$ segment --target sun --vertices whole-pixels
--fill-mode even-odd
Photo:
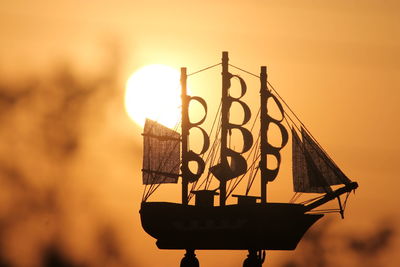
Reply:
[[[154,120],[172,129],[180,120],[181,116],[180,108],[181,104],[180,94],[181,96],[180,76],[180,72],[176,69],[166,65],[156,64],[154,65],[147,65],[134,72],[129,78],[126,83],[125,102],[125,108],[130,118],[143,128],[146,117],[147,118]]]

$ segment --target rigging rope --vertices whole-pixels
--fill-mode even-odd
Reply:
[[[271,83],[267,81],[268,84],[272,90],[276,95],[284,104],[298,122],[309,135],[312,139],[317,145],[318,147],[327,157],[333,164],[335,167],[339,169],[339,168],[335,162],[329,155],[326,151],[308,129],[306,126],[300,119],[293,110],[288,104],[281,96]],[[260,76],[238,67],[231,64],[228,65],[243,72],[255,77],[260,78]],[[285,116],[284,116],[286,119],[286,115],[287,116],[294,126],[300,131],[301,131],[300,127],[296,124],[289,114],[284,109]],[[340,179],[342,175],[338,175],[338,174],[337,170],[331,167],[329,163],[328,165],[332,171],[333,171],[337,174]],[[347,182],[345,181],[341,181],[345,184]],[[326,161],[324,157],[321,158],[325,161]],[[319,153],[318,150],[317,153]]]
[[[216,128],[215,129],[215,137],[210,149],[206,157],[205,164],[211,163],[209,164],[211,164],[215,162],[215,160],[217,153],[219,145],[220,145],[218,137],[221,127],[221,120],[218,120],[218,123]],[[205,182],[205,189],[208,189],[208,187],[211,182],[207,181],[210,180],[211,173],[208,169],[208,173],[206,178],[197,188],[197,189],[202,187]],[[222,104],[220,101],[220,104],[216,113],[212,127],[209,135],[211,138],[214,129],[215,123],[217,120]],[[202,158],[204,158],[205,154],[204,153]],[[197,185],[197,181],[196,180],[196,184],[195,187]]]
[[[204,68],[194,72],[187,75],[187,77],[194,75],[209,69],[213,68],[222,64],[223,63],[219,63],[212,65],[208,67]]]
[[[326,156],[332,162],[334,166],[338,168],[336,164],[311,133],[305,125],[268,80],[267,83],[275,94],[284,104],[297,121],[297,124],[284,108],[284,118],[288,127],[293,126],[299,131],[301,131],[300,125],[308,134]],[[229,197],[237,186],[248,173],[249,170],[250,179],[246,191],[246,196],[249,192],[259,168],[254,166],[256,162],[261,156],[255,152],[255,147],[258,147],[258,143],[255,145],[249,153],[246,162],[253,154],[253,161],[246,172],[239,179],[235,179],[235,183],[230,179],[228,186],[228,192],[227,197]],[[207,155],[203,154],[202,158],[206,157],[205,164],[212,164],[215,162],[219,145],[219,139],[217,138],[220,131],[221,123],[220,120],[216,128],[214,141]],[[149,189],[146,183],[142,197],[142,201],[146,201],[158,188],[162,184],[151,184]],[[205,184],[205,188],[208,189],[211,184],[212,179],[210,177],[212,172],[208,171],[207,178],[197,187],[198,180],[192,184],[192,191],[195,187],[200,188]],[[223,63],[218,63],[188,74],[187,77],[192,76],[220,65]],[[260,76],[243,69],[231,64],[228,65],[232,67],[257,78],[260,78]],[[211,137],[219,111],[222,105],[220,104],[210,132],[210,137]],[[322,197],[318,197],[305,201],[300,204],[306,204]],[[337,212],[339,210],[320,210],[314,212]],[[292,198],[291,201],[295,201],[300,197],[301,193],[296,196],[297,192]],[[348,193],[344,202],[344,209],[345,209],[350,193]],[[189,201],[193,196],[193,192],[188,195]],[[253,130],[256,120],[255,119],[251,128]],[[256,118],[260,115],[260,109],[259,108]],[[331,169],[336,172],[329,164],[328,165]],[[178,127],[180,122],[178,122],[175,129]],[[258,136],[257,141],[260,140]],[[287,121],[290,120],[291,124]],[[323,157],[324,160],[327,160]]]
[[[228,197],[242,180],[249,171],[250,170],[251,171],[250,176],[251,177],[253,173],[254,169],[255,168],[249,167],[245,173],[238,179],[233,182],[233,179],[228,182],[227,192],[229,193],[227,195]],[[256,141],[253,143],[256,145],[253,145],[247,157],[246,158],[246,163],[251,156],[254,152],[253,159],[253,163],[250,165],[253,166],[255,165],[257,152],[258,151],[260,135],[258,135]],[[260,107],[255,117],[252,125],[251,130],[252,131],[260,114],[261,109]],[[257,160],[259,157],[258,155]],[[248,193],[247,191],[246,195]],[[231,187],[232,185],[232,189]]]

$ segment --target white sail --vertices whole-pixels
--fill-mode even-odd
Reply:
[[[152,120],[146,119],[143,136],[144,136],[144,145],[143,168],[142,170],[143,174],[143,184],[177,183],[180,169],[180,135],[179,133],[160,124]]]

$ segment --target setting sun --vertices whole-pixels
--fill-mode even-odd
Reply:
[[[138,124],[143,127],[146,117],[157,121],[160,123],[168,127],[173,128],[180,119],[180,107],[181,103],[180,96],[180,75],[179,71],[169,66],[156,64],[158,65],[148,65],[141,68],[132,74],[129,78],[126,85],[125,102],[125,108],[130,118]]]

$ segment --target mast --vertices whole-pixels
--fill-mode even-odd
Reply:
[[[227,51],[223,51],[222,54],[222,92],[221,103],[222,101],[221,108],[221,143],[220,158],[224,160],[227,156],[227,137],[228,131],[227,129],[229,121],[229,113],[228,96],[228,92],[230,79],[228,69],[229,59]],[[220,206],[225,206],[226,198],[226,179],[220,179]]]
[[[182,151],[182,166],[187,166],[188,162],[187,154],[188,152],[188,146],[189,124],[188,112],[189,98],[187,95],[187,74],[186,69],[184,66],[181,70],[181,95],[182,107],[181,111],[182,121],[181,125]],[[182,204],[188,205],[188,186],[189,180],[188,182],[187,168],[181,168],[182,174]]]
[[[267,93],[268,89],[267,84],[267,70],[266,66],[261,66],[260,75],[260,81],[261,85],[260,92],[260,105],[261,109],[260,114],[260,127],[261,157],[260,161],[261,177],[261,203],[267,203],[267,182],[268,184],[266,169],[267,163],[267,159],[266,154],[267,156],[268,133],[267,135],[268,127],[269,123],[266,123],[267,113],[268,112],[267,107]]]

